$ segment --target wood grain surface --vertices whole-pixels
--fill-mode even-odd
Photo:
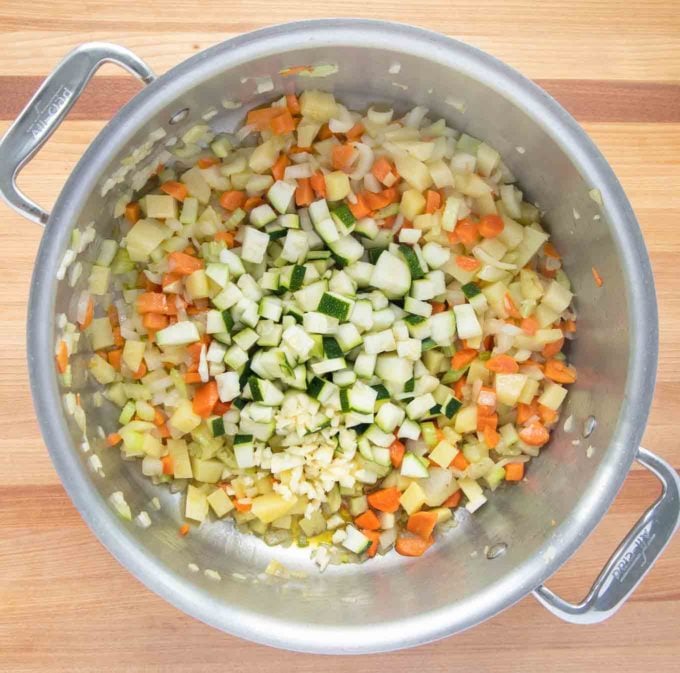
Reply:
[[[0,205],[1,278],[0,391],[0,672],[229,671],[233,673],[394,670],[517,672],[677,671],[680,652],[680,585],[680,542],[674,541],[625,607],[602,626],[578,627],[559,622],[529,598],[477,628],[444,641],[381,657],[332,658],[284,653],[226,636],[178,612],[138,583],[95,540],[63,491],[40,437],[30,397],[25,356],[25,318],[30,278],[41,230]],[[387,18],[419,25],[465,40],[501,58],[541,84],[576,116],[610,161],[631,200],[643,230],[654,268],[660,313],[660,364],[653,407],[644,442],[680,468],[680,257],[680,2],[671,0],[625,3],[620,0],[489,0],[393,0],[277,3],[270,0],[159,2],[1,0],[0,5],[0,132],[4,132],[44,77],[68,50],[87,40],[111,40],[133,49],[160,73],[197,51],[231,36],[277,22],[327,16]],[[27,194],[49,208],[76,161],[111,115],[139,89],[137,84],[115,68],[104,67],[73,112],[19,179]],[[636,465],[607,517],[579,551],[549,583],[568,599],[580,599],[624,533],[659,492],[655,479]]]

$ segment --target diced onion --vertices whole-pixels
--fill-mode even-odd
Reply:
[[[357,180],[363,179],[366,174],[370,171],[374,161],[374,153],[372,149],[365,144],[356,142],[354,147],[358,154],[358,158],[354,169],[350,175],[350,179]]]
[[[503,270],[513,271],[518,269],[516,265],[502,262],[494,258],[479,246],[475,246],[472,250],[472,254],[480,261],[490,266]]]
[[[308,178],[312,176],[313,172],[309,163],[302,163],[300,164],[288,166],[284,171],[284,179],[287,181]]]
[[[381,109],[377,109],[373,106],[368,109],[367,114],[368,119],[373,123],[381,125],[385,125],[389,124],[392,119],[393,113],[393,108]]]

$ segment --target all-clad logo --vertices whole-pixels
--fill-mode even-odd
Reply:
[[[61,86],[53,96],[44,108],[36,107],[36,111],[38,118],[30,125],[28,132],[36,139],[41,138],[50,127],[53,120],[57,117],[67,104],[73,95],[73,91],[65,86]]]
[[[615,567],[612,574],[615,580],[619,582],[623,582],[630,571],[640,558],[643,569],[647,564],[646,552],[656,537],[656,533],[652,533],[649,527],[641,532],[633,541],[630,545],[629,549]]]

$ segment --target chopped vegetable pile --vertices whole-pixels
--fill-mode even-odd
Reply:
[[[364,115],[347,109],[328,92],[308,91],[251,111],[237,134],[214,134],[206,124],[193,127],[184,136],[173,166],[161,166],[141,197],[127,205],[116,224],[121,236],[101,241],[87,290],[78,299],[76,320],[90,347],[89,374],[105,388],[104,396],[120,408],[116,426],[105,441],[129,459],[140,459],[142,472],[156,483],[186,490],[185,515],[190,523],[228,516],[270,544],[312,544],[318,566],[366,559],[393,549],[406,557],[423,555],[457,506],[474,513],[503,482],[521,482],[527,462],[547,443],[575,372],[561,350],[576,329],[570,284],[534,206],[523,200],[510,172],[492,146],[427,118],[427,110],[418,106],[398,120],[391,109],[372,108]],[[68,333],[56,346],[57,367],[68,383],[74,337]]]

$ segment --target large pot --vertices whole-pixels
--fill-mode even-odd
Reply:
[[[107,44],[87,44],[72,52],[49,77],[5,137],[0,148],[0,191],[13,208],[46,226],[33,277],[28,320],[28,356],[35,407],[49,452],[70,496],[93,531],[118,560],[151,589],[191,615],[232,634],[277,647],[323,653],[366,653],[412,646],[456,633],[487,619],[531,593],[552,612],[569,621],[583,623],[604,620],[621,606],[675,532],[680,512],[678,475],[667,463],[639,446],[652,397],[657,357],[657,310],[650,266],[636,218],[612,170],[581,128],[552,98],[517,72],[470,46],[416,28],[376,21],[324,20],[278,26],[237,37],[194,56],[157,79],[144,63],[126,50]],[[81,451],[82,435],[65,411],[53,361],[57,314],[72,313],[88,267],[73,288],[56,277],[74,228],[94,221],[99,236],[110,229],[112,206],[131,178],[139,183],[164,155],[165,143],[214,107],[217,122],[226,128],[241,119],[244,111],[221,105],[224,98],[243,101],[247,109],[293,86],[330,89],[354,107],[385,99],[402,108],[419,102],[467,132],[487,139],[502,155],[529,196],[541,206],[576,292],[580,328],[569,357],[579,370],[579,381],[571,388],[562,419],[573,416],[573,431],[557,430],[548,448],[531,465],[525,484],[497,491],[484,508],[449,532],[420,560],[408,560],[393,554],[360,566],[333,567],[318,575],[304,550],[270,548],[257,538],[241,536],[225,523],[206,524],[186,538],[178,537],[179,496],[153,486],[140,475],[139,466],[104,448],[95,428],[112,429],[116,416],[109,407],[94,408],[90,387],[83,387],[81,398],[91,420],[88,426],[89,452]],[[15,175],[58,126],[99,64],[116,62],[149,84],[98,135],[70,176],[50,216],[20,193],[15,184]],[[557,597],[542,584],[570,557],[598,523],[614,499],[634,460],[651,470],[663,483],[663,493],[629,532],[583,601],[575,606]],[[134,513],[146,510],[154,523],[146,530],[117,517],[107,498],[114,491],[124,491]],[[338,72],[319,79],[279,76],[281,68],[311,63],[338,64]],[[262,574],[270,558],[308,575],[279,580]],[[146,142],[146,156],[134,169],[121,168],[121,160]],[[274,91],[256,92],[265,80],[252,79],[272,75]],[[92,454],[100,458],[106,478],[92,471]],[[597,288],[590,270],[596,265],[605,284]],[[161,498],[162,510],[154,511],[148,504],[153,495]]]

